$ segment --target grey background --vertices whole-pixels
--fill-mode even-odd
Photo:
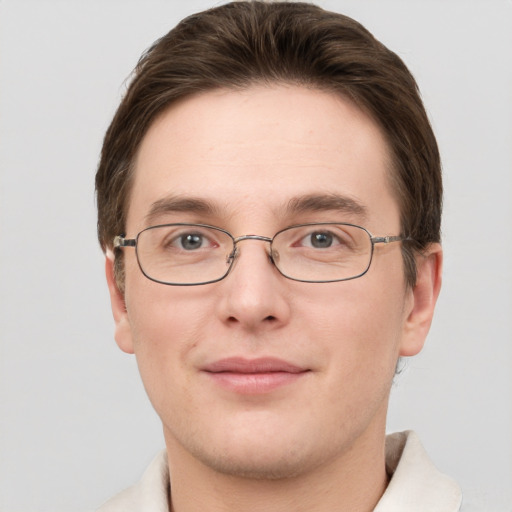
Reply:
[[[163,443],[160,425],[145,396],[133,358],[120,352],[113,341],[113,325],[103,272],[103,258],[95,239],[93,179],[102,137],[125,87],[124,83],[141,52],[185,15],[212,5],[211,1],[4,1],[0,1],[0,504],[1,512],[71,512],[91,509],[135,480]],[[446,196],[444,224],[445,280],[433,328],[424,352],[410,362],[393,389],[388,430],[412,428],[418,432],[437,466],[460,481],[472,510],[512,512],[512,61],[512,1],[403,0],[319,0],[320,5],[354,16],[403,58],[417,77],[444,156]]]

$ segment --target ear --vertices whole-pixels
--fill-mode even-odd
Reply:
[[[110,295],[112,311],[115,323],[115,339],[120,349],[127,353],[134,353],[133,343],[131,330],[123,292],[120,291],[115,279],[114,270],[114,256],[111,250],[107,250],[106,255],[105,267],[106,277]]]
[[[441,245],[437,243],[430,245],[424,253],[416,257],[417,273],[416,285],[408,291],[409,296],[407,301],[406,316],[403,335],[400,350],[400,356],[413,356],[420,352],[423,346],[431,324],[437,299],[441,288],[443,255]]]

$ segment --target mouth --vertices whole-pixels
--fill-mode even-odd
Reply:
[[[246,359],[237,357],[218,360],[205,366],[202,370],[214,383],[230,391],[240,394],[264,394],[296,382],[310,372],[309,369],[301,367],[280,359],[271,358]]]

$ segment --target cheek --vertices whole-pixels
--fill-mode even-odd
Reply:
[[[208,320],[208,304],[192,296],[189,289],[170,287],[146,280],[147,284],[139,286],[135,295],[127,298],[127,305],[134,341],[136,355],[172,361],[183,356],[195,346],[199,340],[201,331],[203,331]]]
[[[403,321],[404,296],[402,288],[398,286],[374,285],[374,280],[368,275],[356,280],[334,284],[328,289],[312,289],[307,300],[307,305],[298,316],[303,320],[301,328],[309,333],[312,340],[329,360],[325,362],[331,367],[336,367],[336,371],[331,375],[351,375],[356,371],[368,376],[373,373],[394,373],[400,344]]]
[[[139,268],[134,253],[126,262],[126,305],[135,345],[138,352],[164,354],[173,348],[177,350],[184,337],[186,331],[193,332],[202,321],[201,315],[205,308],[201,304],[197,288],[170,286],[154,282],[145,277]]]
[[[208,323],[211,318],[207,302],[200,300],[187,288],[171,287],[152,282],[142,276],[143,281],[138,279],[137,286],[127,286],[127,309],[138,367],[146,390],[155,408],[160,410],[164,400],[172,397],[167,396],[169,388],[173,390],[172,396],[182,387],[186,389],[190,376],[187,372],[187,363],[191,354],[204,336],[204,331],[208,329]]]

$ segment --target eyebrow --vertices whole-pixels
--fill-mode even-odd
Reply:
[[[146,221],[150,223],[159,216],[171,213],[196,213],[206,215],[215,215],[219,209],[211,202],[204,199],[193,197],[186,197],[170,195],[154,202],[151,206],[149,211],[145,217]]]
[[[311,212],[324,212],[333,211],[355,215],[365,219],[367,211],[366,207],[353,198],[335,193],[328,194],[309,194],[295,197],[289,200],[284,209],[284,213],[289,216],[299,214]],[[170,195],[163,198],[152,203],[149,211],[145,217],[146,221],[150,223],[160,216],[172,213],[192,213],[206,215],[210,216],[215,215],[219,215],[219,207],[213,202],[202,198]]]
[[[332,193],[330,194],[311,194],[292,198],[288,203],[285,210],[287,214],[329,211],[335,211],[348,214],[356,215],[364,219],[368,216],[366,207],[355,199],[347,196]]]

